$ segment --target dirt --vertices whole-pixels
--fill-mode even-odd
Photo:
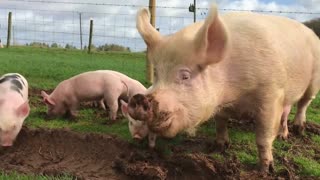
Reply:
[[[0,148],[0,169],[6,172],[14,171],[27,174],[40,174],[45,175],[58,176],[66,173],[78,179],[186,179],[245,179],[250,178],[283,179],[295,179],[297,167],[293,163],[283,157],[275,157],[287,168],[281,174],[264,176],[258,172],[256,167],[244,167],[237,158],[232,155],[224,154],[225,162],[218,160],[206,154],[205,153],[208,147],[208,141],[203,137],[197,137],[186,139],[179,145],[169,146],[172,152],[172,155],[165,155],[162,149],[149,150],[122,140],[114,136],[88,133],[79,133],[73,132],[67,129],[54,130],[44,129],[29,129],[24,127],[21,131],[13,147],[7,148]]]
[[[210,156],[214,150],[213,137],[200,136],[184,138],[178,145],[169,143],[170,140],[162,139],[166,144],[165,146],[157,146],[152,150],[135,143],[130,143],[112,135],[88,133],[79,133],[66,129],[31,129],[23,127],[13,147],[6,148],[0,147],[0,170],[8,173],[14,171],[25,174],[38,174],[54,176],[59,176],[63,174],[71,175],[75,179],[155,179],[163,180],[188,179],[292,179],[298,179],[303,178],[298,176],[298,166],[289,158],[274,153],[274,157],[277,163],[281,163],[285,168],[279,172],[272,174],[264,175],[259,173],[256,165],[246,165],[242,163],[231,153],[227,153],[213,152],[221,154],[223,159],[213,158],[216,156]],[[282,147],[281,151],[290,151],[294,154],[309,152],[308,150],[313,149],[315,153],[307,156],[319,162],[320,149],[314,143],[309,136],[311,133],[320,135],[320,126],[312,123],[307,123],[306,126],[307,135],[300,137],[290,135],[288,142],[293,145],[289,147]],[[254,127],[254,123],[249,119],[244,119],[240,121],[230,119],[228,126],[235,127],[245,131],[253,131]],[[231,144],[230,150],[234,151],[244,148],[241,144]],[[41,102],[41,98],[31,101],[31,106],[36,106]],[[313,177],[302,177],[305,179],[317,179]],[[41,91],[34,91],[33,94],[39,94]],[[289,131],[292,132],[292,125],[289,125]],[[84,107],[91,106],[84,103]]]

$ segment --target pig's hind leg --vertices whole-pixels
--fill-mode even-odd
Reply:
[[[284,95],[283,91],[282,93],[271,95],[267,95],[263,101],[261,107],[259,107],[256,118],[256,142],[258,149],[260,164],[260,169],[262,173],[266,173],[274,170],[273,158],[272,151],[272,146],[273,142],[277,135],[279,130],[281,116],[283,112],[283,105]]]
[[[114,121],[115,120],[116,120],[118,108],[119,107],[118,100],[119,96],[120,98],[120,93],[121,92],[117,91],[111,94],[110,93],[105,95],[104,98],[104,102],[105,100],[106,104],[109,108],[109,118]]]
[[[291,105],[286,105],[283,110],[283,112],[281,118],[281,124],[280,126],[278,135],[280,139],[286,140],[288,137],[289,132],[288,129],[288,122],[287,124],[289,114],[291,110]]]
[[[311,85],[306,91],[303,97],[298,101],[297,106],[297,111],[294,120],[294,130],[296,134],[303,134],[305,128],[306,116],[306,112],[308,107],[313,99],[315,99],[316,95],[318,92],[320,87],[318,86]]]

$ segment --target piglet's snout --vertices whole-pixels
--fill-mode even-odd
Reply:
[[[2,136],[0,140],[1,146],[6,147],[12,146],[13,144],[13,139],[15,138],[11,138],[13,137],[9,134],[11,133],[3,133],[1,134]]]
[[[134,140],[138,141],[142,140],[142,136],[139,134],[135,134],[133,137]]]

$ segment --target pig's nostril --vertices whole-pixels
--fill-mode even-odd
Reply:
[[[143,105],[143,110],[146,111],[148,111],[150,109],[148,105],[146,104]]]

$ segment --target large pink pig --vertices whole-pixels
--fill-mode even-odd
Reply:
[[[154,84],[146,96],[136,95],[129,102],[128,112],[132,118],[146,121],[150,130],[166,137],[174,137],[179,132],[192,129],[208,119],[214,114],[225,107],[231,107],[237,112],[251,113],[256,121],[256,141],[260,159],[261,171],[266,172],[273,167],[272,143],[277,135],[281,120],[285,122],[291,106],[297,102],[297,112],[294,122],[295,126],[303,132],[306,119],[306,109],[319,90],[320,86],[320,42],[317,36],[308,28],[296,21],[283,17],[242,12],[237,12],[218,15],[217,8],[213,5],[208,16],[204,22],[198,22],[189,26],[170,36],[163,36],[149,24],[149,14],[147,9],[139,10],[137,17],[137,28],[148,47],[147,58],[154,64],[156,75]],[[229,141],[227,130],[227,121],[217,118],[216,124],[217,132],[217,141],[221,146]],[[283,136],[287,136],[287,126],[281,132]]]
[[[29,114],[30,108],[28,102],[28,84],[26,79],[22,75],[15,73],[4,74],[0,79],[0,146],[12,146],[14,141],[16,137],[20,131],[24,121]]]
[[[118,107],[118,98],[127,100],[130,97],[138,93],[144,93],[146,89],[141,83],[121,73],[115,71],[107,70],[99,70],[97,71],[92,71],[83,73],[61,82],[50,95],[43,91],[41,93],[44,101],[48,107],[47,115],[50,117],[62,116],[68,113],[74,118],[77,114],[77,109],[81,102],[98,101],[101,103],[102,98],[110,109],[110,119],[115,120],[117,115]]]

